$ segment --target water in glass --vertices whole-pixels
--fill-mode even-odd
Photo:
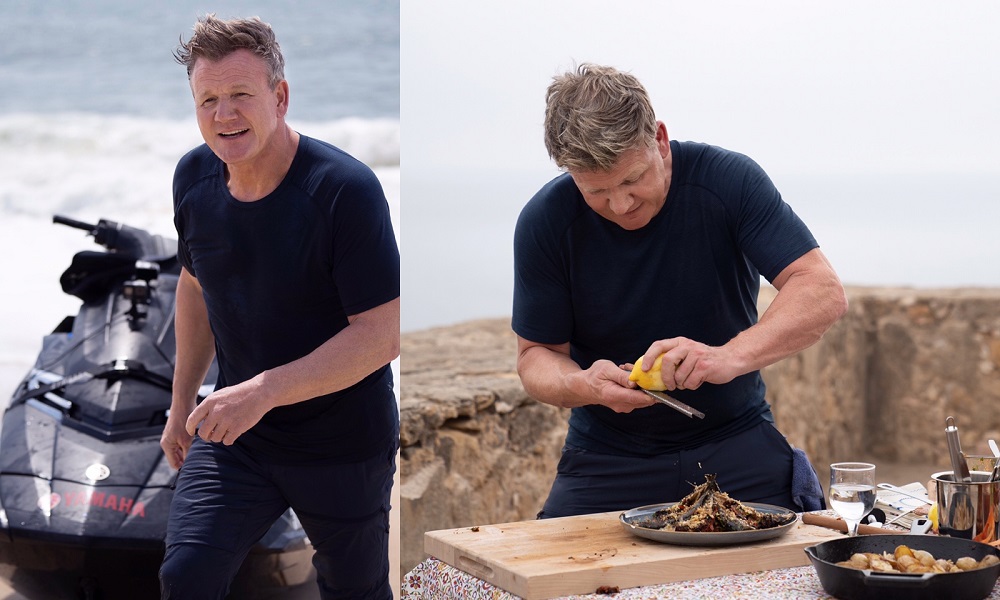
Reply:
[[[856,536],[859,523],[874,507],[876,496],[874,481],[875,465],[868,463],[836,463],[831,465],[830,500],[831,507],[846,521],[849,536]]]

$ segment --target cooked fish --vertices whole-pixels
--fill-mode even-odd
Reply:
[[[695,532],[711,532],[740,531],[766,529],[788,524],[796,518],[794,513],[778,514],[759,511],[732,498],[718,487],[715,474],[707,474],[705,483],[698,486],[680,501],[666,509],[658,510],[647,518],[637,520],[632,523],[640,527],[670,531]]]

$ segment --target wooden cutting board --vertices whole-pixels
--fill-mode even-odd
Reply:
[[[440,560],[527,600],[593,593],[601,586],[634,587],[757,571],[808,565],[804,547],[844,536],[839,532],[799,522],[780,538],[748,544],[714,548],[669,545],[640,538],[624,530],[619,521],[620,511],[600,514],[433,531],[425,533],[425,551]]]

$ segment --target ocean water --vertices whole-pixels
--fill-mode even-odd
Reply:
[[[26,111],[44,113],[80,112],[147,117],[189,118],[192,106],[184,70],[171,56],[181,37],[188,39],[197,18],[211,12],[221,18],[257,16],[273,26],[286,60],[286,77],[291,85],[292,115],[308,121],[323,121],[349,117],[399,119],[399,0],[306,0],[236,1],[172,0],[168,2],[134,2],[130,0],[68,0],[54,3],[40,0],[5,0],[0,9],[0,33],[0,72],[7,86],[0,98],[0,114]]]
[[[6,83],[0,101],[0,395],[10,393],[35,358],[43,335],[79,307],[78,299],[63,294],[57,279],[76,251],[97,248],[83,232],[51,224],[54,213],[90,222],[106,218],[174,237],[170,185],[177,158],[202,141],[193,116],[193,105],[184,68],[173,61],[172,53],[182,35],[186,40],[197,17],[211,11],[221,17],[259,16],[273,26],[286,59],[286,76],[290,85],[289,123],[299,132],[337,145],[372,167],[386,191],[398,241],[400,235],[399,2],[395,1],[339,0],[328,2],[254,2],[182,0],[150,3],[119,0],[51,2],[6,0],[0,9],[0,77]]]

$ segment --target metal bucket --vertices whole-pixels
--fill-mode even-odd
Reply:
[[[936,484],[939,530],[940,534],[986,543],[995,542],[998,538],[998,523],[1000,495],[1000,481],[990,481],[992,473],[979,471],[972,471],[972,483],[955,483],[953,471],[934,473],[932,477]]]

